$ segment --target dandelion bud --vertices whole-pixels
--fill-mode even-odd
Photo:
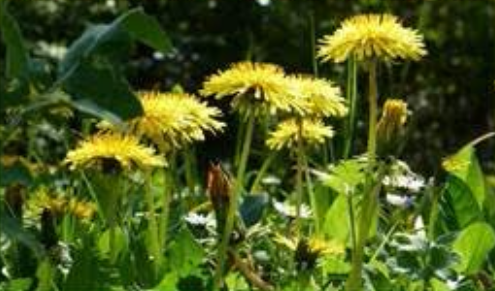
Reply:
[[[390,99],[385,102],[383,109],[382,114],[377,126],[377,143],[379,155],[395,153],[407,119],[407,103],[398,99]]]
[[[217,226],[219,234],[223,232],[228,211],[230,203],[230,199],[232,190],[230,179],[227,173],[224,171],[219,163],[210,163],[207,175],[207,191],[209,195],[211,202],[215,211],[217,222]]]

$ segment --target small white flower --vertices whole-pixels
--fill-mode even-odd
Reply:
[[[195,212],[190,212],[184,217],[185,221],[192,225],[201,226],[211,227],[215,227],[216,223],[215,219],[211,213],[207,215],[199,214]]]
[[[406,195],[402,195],[389,193],[386,195],[386,201],[390,204],[394,206],[405,207],[405,208],[409,207],[412,203],[412,198]]]
[[[262,179],[262,183],[265,185],[272,186],[276,186],[281,184],[281,179],[273,175],[270,175]]]
[[[295,205],[291,205],[287,203],[279,202],[275,200],[273,203],[273,205],[276,211],[285,216],[290,217],[296,217],[297,211],[296,207]],[[311,210],[309,206],[304,204],[301,205],[300,213],[300,217],[303,218],[309,218],[311,215]]]

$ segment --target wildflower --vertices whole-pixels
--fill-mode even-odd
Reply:
[[[333,116],[338,117],[342,117],[346,115],[348,110],[345,104],[345,100],[341,95],[341,90],[331,82],[323,79],[314,78],[306,76],[296,76],[290,78],[292,86],[295,86],[295,91],[299,98],[301,98],[304,103],[304,108],[307,115],[323,117]]]
[[[110,132],[98,133],[81,142],[77,148],[68,152],[64,162],[65,164],[69,164],[71,169],[99,166],[105,167],[105,163],[115,163],[124,169],[130,169],[134,164],[142,168],[166,166],[165,160],[161,157],[154,154],[154,149],[139,144],[138,138],[134,136]]]
[[[355,16],[344,21],[339,29],[332,35],[327,36],[322,40],[318,55],[325,61],[343,62],[351,56],[361,61],[366,59],[379,58],[386,60],[403,59],[407,59],[418,60],[427,53],[424,47],[423,37],[415,30],[404,27],[395,16],[388,14],[369,14]]]
[[[401,100],[395,99],[389,99],[385,102],[383,110],[382,115],[377,125],[377,133],[378,149],[383,153],[396,148],[398,142],[401,134],[403,133],[404,125],[407,119],[407,104]]]
[[[294,94],[289,80],[281,68],[272,64],[262,63],[242,62],[234,64],[228,69],[211,76],[204,82],[201,94],[205,96],[214,95],[217,99],[221,99],[227,96],[232,96],[231,106],[234,110],[239,111],[242,115],[247,116],[251,114],[258,115],[266,113],[274,113],[278,111],[284,111],[286,112],[302,110],[302,104],[298,104],[297,100],[294,100]]]
[[[194,141],[203,141],[205,138],[205,132],[216,132],[222,130],[225,124],[215,119],[222,114],[217,108],[207,106],[192,95],[181,93],[164,93],[149,91],[138,92],[144,112],[144,114],[130,121],[130,127],[136,134],[148,138],[163,150],[171,148],[178,148]]]
[[[344,253],[344,246],[334,241],[327,241],[317,237],[294,239],[290,239],[277,234],[275,237],[275,242],[279,243],[294,252],[294,258],[298,270],[302,271],[315,269],[318,258],[330,255],[339,255]]]
[[[36,194],[28,202],[28,217],[37,217],[42,214],[42,211],[48,211],[54,218],[58,218],[68,214],[73,216],[81,220],[90,220],[96,212],[96,206],[93,202],[81,200],[74,197],[70,198],[66,196],[51,193],[45,188],[41,188],[36,191]]]
[[[288,217],[295,218],[297,213],[296,206],[294,205],[289,205],[291,204],[275,201],[273,203],[275,210],[284,216]],[[300,217],[303,218],[310,218],[312,213],[310,208],[307,204],[302,204],[300,210]]]
[[[267,142],[268,147],[275,150],[280,150],[285,147],[288,148],[292,148],[297,145],[300,136],[298,123],[296,119],[289,119],[278,124],[276,130],[270,133],[270,136]],[[331,127],[324,125],[322,121],[318,119],[302,119],[302,132],[301,136],[304,142],[309,145],[323,144],[326,138],[331,138],[334,133]]]

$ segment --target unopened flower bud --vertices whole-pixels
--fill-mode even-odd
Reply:
[[[385,102],[383,109],[382,114],[377,126],[377,141],[378,153],[379,155],[390,154],[395,154],[397,151],[397,147],[401,138],[407,118],[407,103],[398,99],[390,99]]]

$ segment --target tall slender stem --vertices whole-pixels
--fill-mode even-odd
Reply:
[[[254,192],[258,191],[259,185],[266,172],[278,153],[277,151],[272,151],[269,155],[264,161],[260,169],[257,174],[255,179],[250,189],[250,193],[254,193]]]
[[[356,121],[357,101],[357,63],[354,57],[351,57],[348,61],[348,68],[347,72],[348,74],[347,81],[346,94],[346,98],[350,106],[349,115],[347,120],[346,129],[346,136],[345,136],[343,157],[344,159],[349,157],[351,153],[351,148],[353,140]]]
[[[368,96],[369,108],[369,119],[368,142],[367,149],[369,170],[374,166],[376,154],[376,135],[377,113],[377,101],[378,97],[376,77],[376,66],[377,68],[376,60],[371,60],[369,68],[369,92]]]
[[[228,247],[229,245],[230,235],[233,229],[237,204],[238,196],[243,188],[244,178],[254,131],[255,119],[255,115],[248,115],[247,126],[245,133],[239,164],[237,171],[236,180],[234,183],[234,189],[230,198],[230,203],[225,227],[218,251],[218,259],[215,277],[215,290],[217,290],[223,285],[223,272],[226,264]]]
[[[368,143],[367,151],[368,165],[365,192],[361,203],[362,207],[355,250],[353,250],[352,265],[352,269],[346,283],[346,291],[354,291],[362,289],[362,275],[364,251],[365,246],[374,217],[373,216],[376,212],[378,205],[378,197],[381,187],[381,181],[384,170],[381,166],[376,175],[373,171],[376,160],[376,134],[377,112],[377,101],[376,66],[376,60],[371,60],[369,66],[369,90],[368,94],[369,108],[369,120]]]
[[[160,220],[160,226],[158,231],[159,241],[162,250],[166,250],[167,242],[168,227],[170,212],[170,203],[173,191],[172,184],[172,179],[169,175],[168,169],[164,169],[163,176],[163,190],[164,188],[161,204],[162,202],[162,210]]]
[[[157,276],[161,263],[162,256],[161,245],[159,238],[158,227],[155,215],[155,205],[154,198],[152,190],[152,171],[147,171],[145,175],[145,192],[144,194],[148,209],[148,227],[150,243],[150,252],[151,252],[154,269],[154,276]]]
[[[296,231],[297,237],[301,230],[301,207],[302,205],[304,192],[303,187],[303,175],[304,159],[303,161],[304,156],[303,131],[303,127],[302,118],[298,116],[297,123],[298,128],[297,139],[297,152],[296,157],[297,161],[296,170],[296,214],[295,223],[296,227]]]

